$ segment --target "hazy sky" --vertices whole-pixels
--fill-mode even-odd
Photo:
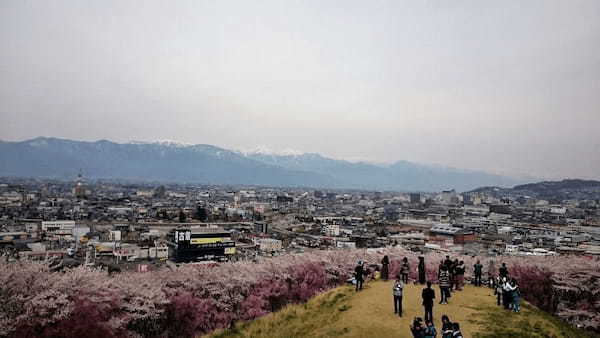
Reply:
[[[21,140],[43,135],[84,140],[108,139],[118,141],[168,139],[192,143],[206,143],[239,150],[264,145],[277,150],[289,148],[341,158],[387,162],[403,160],[549,178],[570,177],[600,178],[600,1],[522,1],[428,1],[424,0],[404,1],[122,1],[49,1],[1,0],[0,5],[0,140]]]

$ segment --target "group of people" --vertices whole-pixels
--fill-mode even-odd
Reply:
[[[497,305],[501,305],[507,310],[511,310],[514,312],[520,312],[520,306],[521,294],[519,286],[517,280],[514,278],[510,278],[510,277],[506,266],[504,262],[499,270],[499,273],[492,282],[494,286],[495,292],[496,297],[497,295]]]
[[[409,327],[414,338],[436,338],[438,333],[433,322],[433,319],[426,319],[424,322],[422,318],[418,317],[413,320],[413,324]],[[443,315],[441,318],[442,323],[441,334],[441,338],[462,338],[463,336],[460,330],[460,324],[457,322],[451,322],[447,315]]]
[[[414,282],[428,285],[422,291],[422,304],[424,308],[424,316],[415,319],[411,328],[414,337],[436,337],[437,332],[433,322],[433,310],[436,293],[432,286],[431,281],[426,281],[426,274],[424,257],[420,256],[416,271],[418,279]],[[504,262],[498,271],[498,276],[493,277],[495,270],[492,261],[488,270],[488,286],[493,287],[498,298],[498,305],[502,304],[505,308],[516,312],[520,312],[520,300],[521,296],[517,282],[514,278],[509,278],[508,269]],[[440,290],[440,297],[439,304],[447,304],[453,291],[461,291],[464,286],[465,263],[457,259],[451,260],[448,255],[439,265],[438,274],[438,279]],[[404,287],[409,281],[410,267],[408,259],[404,257],[401,262],[393,287],[394,313],[400,317],[403,313],[402,303]],[[462,337],[459,323],[452,323],[445,314],[442,318],[442,325],[441,338]],[[476,286],[482,286],[483,265],[478,259],[473,266],[473,276],[472,283]],[[364,264],[361,260],[355,270],[356,289],[361,291],[365,273]],[[389,279],[389,270],[390,260],[388,256],[384,256],[381,262],[381,278],[385,280]]]

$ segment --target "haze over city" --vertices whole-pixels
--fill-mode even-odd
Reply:
[[[108,139],[116,141],[172,139],[179,142],[212,144],[232,149],[251,149],[262,146],[280,151],[288,148],[338,158],[388,163],[401,159],[505,174],[549,178],[598,178],[600,108],[600,1],[512,1],[492,2],[470,1],[387,1],[372,3],[353,1],[262,2],[147,1],[143,3],[118,1],[55,1],[51,2],[3,1],[0,5],[0,139],[12,141],[47,136],[86,140]]]

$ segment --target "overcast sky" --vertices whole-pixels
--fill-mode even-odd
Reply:
[[[110,139],[116,141],[169,139],[183,142],[211,144],[237,150],[265,146],[279,151],[288,148],[340,158],[385,162],[404,160],[547,178],[579,177],[600,179],[600,1],[505,1],[322,1],[107,1],[49,1],[1,0],[0,5],[0,140],[22,140],[43,135],[84,140]]]

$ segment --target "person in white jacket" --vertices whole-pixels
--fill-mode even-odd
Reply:
[[[393,288],[394,308],[394,312],[400,316],[401,318],[402,314],[402,301],[404,284],[402,282],[399,275],[398,275],[394,284]]]
[[[504,308],[507,309],[512,309],[513,304],[512,303],[512,298],[513,292],[516,288],[511,285],[512,284],[508,282],[507,278],[503,278],[503,296]]]

